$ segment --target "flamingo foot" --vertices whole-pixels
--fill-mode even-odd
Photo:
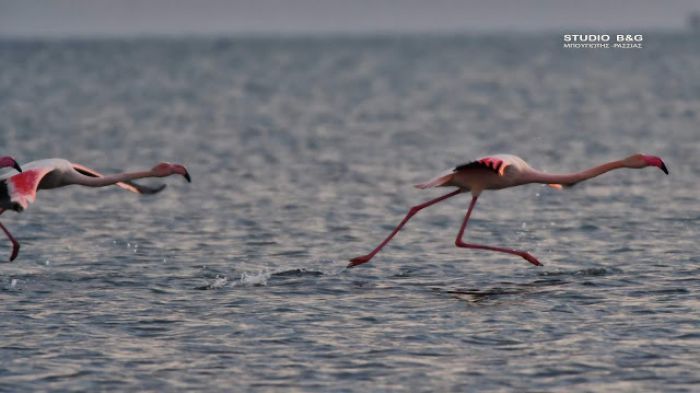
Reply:
[[[532,264],[536,266],[543,266],[543,264],[539,262],[537,258],[526,252],[523,252],[520,256]]]
[[[358,257],[357,257],[350,259],[350,263],[348,264],[347,268],[350,268],[368,262],[372,257],[372,255],[366,255]]]

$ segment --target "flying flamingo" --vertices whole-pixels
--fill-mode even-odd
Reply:
[[[35,201],[37,191],[43,189],[50,189],[73,185],[79,185],[91,187],[102,187],[112,185],[116,185],[126,190],[141,194],[154,194],[161,191],[166,186],[148,187],[131,182],[136,179],[154,177],[164,177],[176,174],[181,175],[190,183],[190,176],[185,167],[179,164],[161,163],[146,171],[128,172],[111,175],[103,175],[98,172],[79,164],[73,163],[63,159],[44,159],[25,164],[21,173],[10,174],[0,177],[0,215],[6,210],[22,211]],[[9,231],[0,222],[0,227],[12,243],[13,247],[10,262],[17,257],[19,250],[19,244]]]
[[[632,168],[637,169],[655,165],[668,175],[668,171],[663,161],[658,157],[649,155],[635,154],[624,159],[605,163],[583,171],[569,174],[550,174],[533,169],[522,159],[514,155],[500,154],[482,158],[475,161],[469,162],[451,169],[426,182],[416,185],[417,188],[424,189],[434,187],[457,187],[457,189],[447,194],[412,207],[404,218],[385,240],[384,240],[369,254],[351,259],[348,267],[356,266],[370,261],[396,234],[405,225],[408,220],[422,209],[462,193],[470,191],[472,196],[471,201],[455,241],[456,247],[495,251],[519,256],[536,266],[542,265],[536,258],[527,252],[509,248],[498,247],[464,242],[463,237],[470,216],[478,198],[483,190],[495,190],[533,183],[542,183],[558,189],[569,187],[612,170],[623,168]]]

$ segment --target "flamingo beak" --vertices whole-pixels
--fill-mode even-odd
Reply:
[[[169,164],[173,166],[173,171],[175,174],[179,174],[183,176],[188,183],[191,183],[191,178],[189,174],[189,173],[184,165],[176,164]]]
[[[13,165],[13,168],[17,170],[17,171],[21,173],[22,171],[22,170],[19,164],[15,161]]]
[[[651,166],[655,166],[659,168],[661,170],[668,176],[669,172],[665,164],[660,157],[649,155],[644,155],[643,158],[647,165]]]

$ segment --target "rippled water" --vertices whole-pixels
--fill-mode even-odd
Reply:
[[[700,382],[700,230],[700,154],[700,53],[697,36],[647,34],[643,50],[563,50],[559,35],[506,36],[196,39],[0,42],[0,132],[2,152],[26,161],[57,155],[105,172],[149,167],[161,160],[185,162],[193,175],[193,184],[167,178],[168,189],[154,197],[141,197],[116,189],[69,188],[39,193],[38,201],[22,214],[7,213],[0,217],[24,245],[16,263],[0,265],[0,391],[352,391],[693,391]],[[366,253],[391,230],[410,206],[439,195],[441,190],[420,191],[410,187],[444,169],[488,153],[513,152],[545,171],[577,170],[639,151],[663,156],[672,175],[653,169],[615,172],[562,192],[535,185],[482,195],[467,232],[470,240],[527,249],[546,265],[539,269],[516,257],[452,247],[469,198],[459,196],[420,213],[372,263],[346,271],[348,258]],[[0,253],[9,255],[9,243],[1,242]]]

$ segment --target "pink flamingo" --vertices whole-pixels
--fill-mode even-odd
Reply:
[[[6,175],[0,178],[0,215],[6,210],[22,211],[35,201],[37,191],[41,189],[50,189],[73,185],[79,185],[91,187],[102,187],[112,185],[116,185],[126,190],[141,194],[154,194],[164,189],[165,185],[153,188],[136,184],[131,180],[153,177],[164,177],[176,174],[182,175],[189,183],[191,179],[185,167],[179,164],[161,163],[146,171],[128,172],[111,175],[103,175],[98,172],[84,166],[61,159],[47,159],[30,162],[24,165],[21,173]],[[19,244],[9,231],[0,222],[0,227],[12,243],[13,247],[10,262],[17,257],[19,250]]]
[[[668,171],[664,163],[659,157],[648,155],[636,154],[621,160],[613,161],[579,172],[567,174],[550,174],[533,169],[523,160],[517,156],[503,154],[485,157],[475,161],[460,165],[453,169],[449,170],[426,182],[416,185],[417,188],[424,189],[434,187],[458,187],[455,191],[412,207],[404,218],[385,240],[380,243],[375,249],[368,254],[351,259],[348,268],[368,262],[388,243],[413,215],[427,207],[459,194],[470,191],[473,196],[455,241],[456,247],[495,251],[519,256],[536,266],[542,265],[535,257],[525,251],[464,242],[463,237],[469,218],[479,196],[483,190],[497,190],[532,183],[542,183],[554,188],[561,189],[563,185],[568,187],[585,180],[595,177],[612,170],[623,168],[642,168],[655,165],[668,175]]]

